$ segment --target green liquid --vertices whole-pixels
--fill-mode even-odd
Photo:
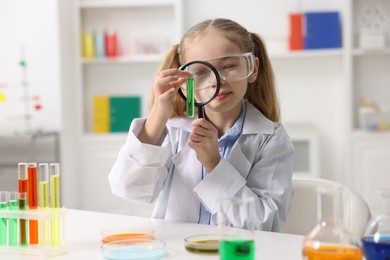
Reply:
[[[0,218],[0,245],[7,245],[7,218]],[[7,203],[0,203],[0,210],[6,210],[8,205]]]
[[[186,81],[186,96],[187,96],[186,100],[186,104],[187,116],[191,118],[195,117],[194,116],[194,109],[195,111],[194,102],[194,78],[187,78]]]
[[[220,259],[223,260],[254,260],[255,258],[255,252],[254,241],[250,240],[228,240],[226,241],[220,241],[219,246],[219,251]]]
[[[9,221],[9,245],[12,246],[17,246],[18,235],[17,228],[18,222],[16,218],[10,218]],[[9,209],[12,210],[17,210],[19,209],[19,205],[17,200],[13,201],[9,201]]]

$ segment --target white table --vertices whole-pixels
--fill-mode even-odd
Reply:
[[[68,210],[65,223],[65,229],[66,243],[68,247],[68,252],[63,255],[51,257],[49,259],[70,259],[74,260],[97,259],[103,259],[100,249],[100,234],[103,230],[115,228],[134,227],[148,227],[154,229],[156,238],[165,242],[167,255],[164,259],[183,259],[187,260],[196,259],[219,259],[219,255],[201,255],[187,252],[184,247],[184,238],[191,235],[204,234],[216,234],[217,230],[215,226],[211,226],[198,224],[172,222],[147,218],[76,210]],[[256,259],[268,260],[287,260],[302,259],[301,253],[301,249],[304,237],[300,236],[280,233],[257,231],[255,241]],[[41,258],[28,255],[6,254],[0,253],[0,259],[14,260],[15,259],[39,259]]]

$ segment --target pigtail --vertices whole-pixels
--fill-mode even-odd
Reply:
[[[280,117],[279,102],[277,96],[275,85],[275,80],[273,70],[266,49],[265,45],[261,38],[255,33],[250,33],[254,47],[254,52],[255,56],[259,58],[259,68],[257,76],[255,82],[249,85],[245,98],[250,102],[256,107],[269,119],[275,122],[280,122]]]

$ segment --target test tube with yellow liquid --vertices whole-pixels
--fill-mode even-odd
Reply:
[[[59,210],[60,208],[60,167],[59,163],[51,163],[50,166],[50,206],[52,210]],[[51,219],[51,245],[54,246],[60,246],[61,241],[60,240],[60,225],[61,225],[59,216]]]
[[[39,166],[39,205],[40,211],[47,211],[49,207],[49,167],[48,163],[40,163]],[[41,245],[49,245],[49,220],[47,219],[42,219],[44,220],[40,220],[39,227],[40,227],[39,240]]]

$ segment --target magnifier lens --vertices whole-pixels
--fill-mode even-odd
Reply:
[[[194,84],[193,82],[194,89],[194,98],[197,103],[204,103],[209,101],[215,95],[217,82],[215,74],[211,69],[211,68],[203,64],[199,63],[195,63],[189,66],[185,69],[193,74]],[[181,87],[183,94],[187,97],[191,96],[191,92],[187,92],[187,87],[185,83]]]

